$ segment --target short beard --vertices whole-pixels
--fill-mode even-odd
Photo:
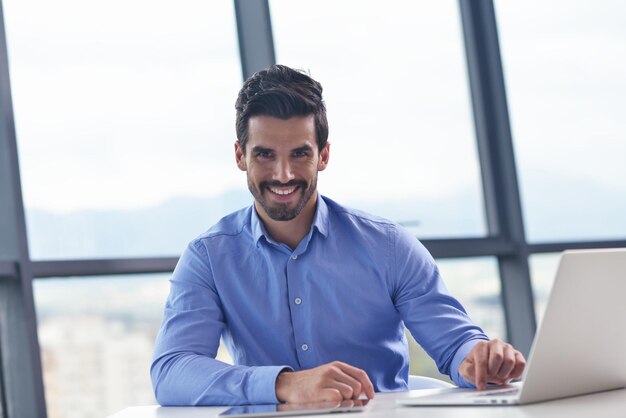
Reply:
[[[254,198],[272,220],[279,221],[289,221],[297,217],[316,191],[317,181],[317,173],[312,180],[308,188],[305,180],[293,180],[287,183],[273,182],[261,182],[259,188],[248,178],[248,187]],[[294,208],[289,208],[287,204],[279,204],[272,206],[264,197],[263,191],[271,193],[267,188],[272,186],[279,187],[284,187],[295,186],[299,187],[299,192],[301,196]]]

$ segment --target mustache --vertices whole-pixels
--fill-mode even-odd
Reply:
[[[307,182],[303,180],[291,180],[291,181],[284,183],[277,181],[262,181],[260,184],[261,188],[274,187],[286,187],[299,186],[303,188],[304,190],[307,186]]]

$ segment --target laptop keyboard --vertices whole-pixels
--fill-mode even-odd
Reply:
[[[493,391],[484,393],[476,394],[475,396],[487,397],[504,396],[511,396],[515,395],[519,393],[519,388],[513,388],[511,389],[504,390],[498,391]]]

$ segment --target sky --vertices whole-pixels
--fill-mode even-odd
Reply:
[[[622,163],[626,150],[626,37],[626,3],[619,1],[561,1],[496,2],[504,69],[507,83],[512,128],[515,136],[516,151],[523,178],[525,171],[540,170],[580,178],[626,193],[626,165]]]
[[[24,197],[27,208],[64,213],[96,209],[145,210],[173,198],[218,196],[227,190],[245,190],[245,174],[236,169],[233,157],[235,96],[242,82],[232,1],[187,0],[177,3],[142,0],[101,2],[22,0],[4,1],[13,96]],[[435,200],[461,193],[473,195],[473,211],[482,210],[480,177],[457,2],[386,2],[383,11],[378,1],[318,1],[303,14],[301,2],[274,0],[270,2],[277,61],[307,70],[324,85],[330,124],[331,162],[319,181],[321,191],[343,202],[376,202],[412,198]],[[542,2],[496,2],[496,8],[516,155],[526,214],[541,209],[527,204],[553,197],[560,181],[605,191],[599,205],[609,205],[617,197],[626,197],[626,166],[622,161],[626,151],[626,28],[626,4],[620,1],[568,2],[559,0],[546,5]],[[556,190],[544,187],[544,178],[555,179]]]
[[[211,195],[233,187],[241,187],[242,178],[234,169],[232,150],[234,139],[234,101],[241,82],[232,2],[185,1],[175,4],[163,1],[130,1],[90,2],[63,0],[59,2],[7,1],[5,5],[15,115],[26,206],[64,212],[92,208],[144,208],[175,195]]]

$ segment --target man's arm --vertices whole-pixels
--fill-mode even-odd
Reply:
[[[394,265],[395,271],[393,275],[396,281],[392,284],[394,302],[405,323],[417,341],[435,361],[440,371],[449,375],[458,386],[470,386],[475,385],[479,388],[484,388],[486,383],[502,384],[520,376],[523,371],[525,362],[523,356],[509,345],[499,340],[489,340],[479,327],[472,323],[461,304],[449,294],[439,274],[438,268],[428,251],[411,234],[399,227],[395,238]]]
[[[215,289],[209,262],[205,247],[200,242],[193,242],[182,255],[171,280],[171,287],[165,309],[163,322],[157,338],[154,358],[151,369],[151,375],[156,398],[161,405],[225,405],[259,403],[276,403],[275,384],[278,375],[285,367],[281,366],[246,367],[229,365],[214,359],[216,354],[225,320],[219,297]]]
[[[502,385],[520,377],[525,367],[525,360],[522,354],[510,345],[498,339],[489,340],[479,327],[472,323],[460,303],[449,294],[442,281],[435,263],[428,251],[413,237],[402,229],[398,229],[395,250],[396,286],[394,295],[395,303],[407,326],[415,338],[436,362],[440,371],[449,375],[458,386],[474,385],[479,389],[484,389],[487,383]]]

